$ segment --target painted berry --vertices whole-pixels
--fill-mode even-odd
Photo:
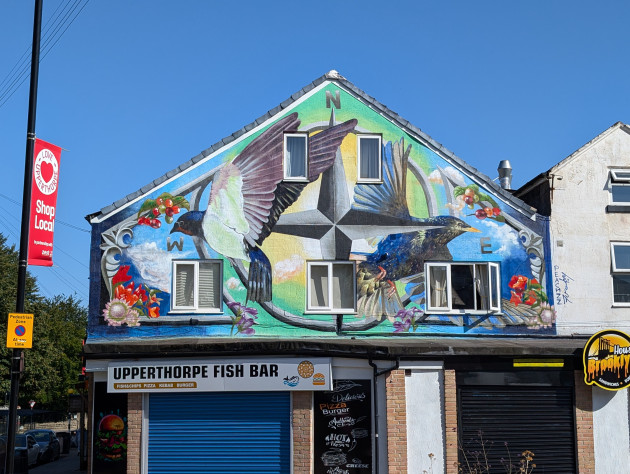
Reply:
[[[174,206],[171,207],[171,208],[173,212],[173,214],[175,214],[179,213],[180,210],[179,206],[174,205]]]
[[[501,211],[500,208],[496,207],[494,208],[493,209],[493,214],[496,216],[500,215]]]
[[[486,213],[487,217],[492,217],[493,215],[493,209],[489,207],[487,207],[482,210]]]
[[[172,216],[170,216],[167,214],[166,218],[165,216],[165,221],[167,224],[171,224],[173,221],[174,220]]]
[[[473,189],[469,188],[467,188],[464,193],[465,196],[471,196],[471,197],[475,195],[475,191]]]
[[[157,209],[158,209],[160,213],[164,213],[166,209],[166,207],[163,203],[162,205],[159,205]]]
[[[475,214],[478,219],[482,219],[482,220],[486,218],[487,217],[487,213],[482,209],[478,209],[475,213]]]
[[[472,205],[474,202],[474,197],[472,196],[465,195],[464,198],[464,202],[469,205]]]
[[[174,202],[170,199],[168,198],[164,200],[163,203],[167,208],[170,207],[172,207],[173,203]]]
[[[173,208],[171,207],[167,207],[165,211],[166,216],[168,217],[172,217],[174,213]]]
[[[164,202],[164,200],[160,197],[159,196],[156,200],[157,207],[158,206],[159,206],[163,204]]]
[[[160,214],[160,209],[159,211],[158,207],[156,207],[152,209],[152,212],[155,217],[158,217]]]

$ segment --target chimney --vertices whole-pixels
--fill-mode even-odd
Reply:
[[[499,180],[500,186],[504,189],[509,190],[511,189],[512,173],[512,168],[510,164],[509,160],[502,160],[499,164],[498,168],[497,168],[499,176]]]

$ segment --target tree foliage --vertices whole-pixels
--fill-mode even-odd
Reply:
[[[33,348],[24,350],[24,371],[21,379],[18,399],[21,406],[27,407],[29,399],[37,402],[37,408],[66,411],[67,407],[68,390],[74,387],[81,370],[81,361],[82,341],[85,336],[87,321],[87,310],[80,301],[72,296],[59,295],[52,298],[45,298],[39,295],[36,279],[28,273],[26,281],[25,312],[34,314]],[[5,237],[0,234],[0,337],[6,338],[8,313],[15,312],[17,297],[18,253],[14,246],[7,246]],[[10,391],[10,364],[11,350],[6,347],[6,343],[0,343],[0,396],[6,396]]]

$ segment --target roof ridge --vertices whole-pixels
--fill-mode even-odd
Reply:
[[[300,98],[326,81],[338,82],[350,91],[379,110],[400,127],[409,133],[414,135],[448,161],[451,161],[484,185],[510,202],[519,210],[531,218],[535,215],[536,210],[504,189],[483,173],[460,158],[420,129],[356,86],[337,71],[333,69],[300,89],[278,105],[248,124],[228,136],[223,138],[187,161],[135,191],[96,212],[89,214],[85,217],[90,223],[96,217],[109,214],[131,202],[177,175],[182,173],[192,166],[218,150],[226,146],[290,106]]]

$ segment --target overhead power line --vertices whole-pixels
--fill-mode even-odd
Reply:
[[[42,51],[40,62],[44,59],[61,38],[89,2],[88,0],[79,8],[83,0],[74,0],[74,3],[68,8],[72,0],[67,0],[64,6],[54,19],[47,26],[42,44]],[[0,85],[0,107],[1,109],[30,75],[30,64],[28,57],[29,47],[26,52],[16,63]],[[59,6],[53,14],[53,17],[59,9]]]
[[[68,227],[82,232],[89,233],[92,231],[77,226],[66,222],[57,218],[55,218],[55,222]],[[0,197],[1,197],[21,207],[22,203],[19,201],[15,200],[4,194],[0,193]]]

